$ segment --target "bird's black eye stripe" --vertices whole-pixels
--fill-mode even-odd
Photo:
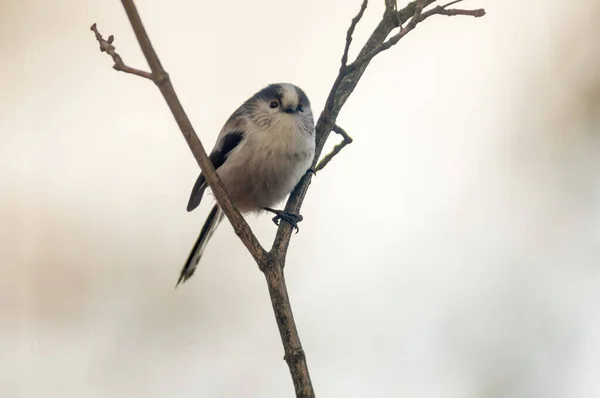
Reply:
[[[278,101],[271,101],[269,105],[271,109],[272,108],[277,108],[278,106]]]

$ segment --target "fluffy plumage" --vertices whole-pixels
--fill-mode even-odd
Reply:
[[[296,86],[288,83],[270,84],[250,98],[232,114],[220,132],[210,158],[218,174],[222,180],[233,202],[242,213],[259,212],[264,208],[274,206],[282,201],[293,190],[312,163],[315,150],[315,139],[314,122],[309,100],[304,92]],[[181,273],[178,283],[186,281],[194,272],[208,241],[223,217],[221,209],[216,204],[208,217]],[[188,212],[194,210],[200,203],[207,185],[204,177],[201,173],[192,190],[187,208]]]

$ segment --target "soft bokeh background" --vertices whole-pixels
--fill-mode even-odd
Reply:
[[[600,31],[598,2],[545,0],[471,0],[461,6],[488,9],[485,19],[433,17],[372,63],[338,120],[356,140],[314,179],[303,210],[305,221],[293,239],[286,270],[292,302],[318,397],[581,398],[600,396],[600,256]],[[216,233],[194,278],[174,292],[174,283],[210,205],[208,201],[190,215],[184,208],[198,169],[160,94],[150,82],[111,70],[111,60],[99,51],[89,27],[95,21],[104,35],[115,34],[117,50],[131,66],[146,66],[119,1],[3,0],[0,4],[0,387],[1,397],[291,397],[293,391],[263,278],[227,223]],[[243,100],[269,82],[290,81],[304,88],[319,113],[337,70],[347,26],[361,1],[139,1],[138,6],[148,31],[201,138],[210,148],[223,122]],[[354,41],[361,44],[380,18],[384,1],[372,1]],[[276,232],[269,216],[249,221],[267,246]]]

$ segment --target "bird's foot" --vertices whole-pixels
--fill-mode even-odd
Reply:
[[[307,170],[307,174],[310,173],[314,174],[312,175],[315,176],[316,176],[317,173],[315,169],[314,168],[310,168]]]
[[[265,207],[264,210],[274,213],[275,215],[272,220],[278,227],[281,219],[291,224],[296,231],[296,234],[299,230],[298,223],[303,220],[303,216],[298,214],[290,213],[280,210],[276,210],[271,208]]]

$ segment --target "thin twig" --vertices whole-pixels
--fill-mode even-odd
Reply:
[[[145,78],[152,80],[152,74],[148,72],[127,66],[122,59],[120,55],[116,53],[115,48],[112,44],[114,40],[114,36],[110,35],[106,41],[99,32],[95,22],[90,28],[94,33],[97,40],[100,46],[100,51],[105,52],[112,57],[114,63],[113,67],[115,70],[136,75]]]
[[[476,9],[472,10],[458,9],[446,9],[445,6],[437,6],[423,13],[419,22],[420,22],[429,17],[433,15],[458,16],[457,15],[469,16],[477,18],[482,17],[486,14],[484,9]]]
[[[364,0],[362,4],[358,14],[352,19],[351,24],[347,32],[345,46],[343,54],[341,61],[341,68],[346,67],[348,58],[349,49],[352,41],[352,37],[356,26],[361,19],[366,9],[368,4],[368,0]]]
[[[347,145],[353,142],[353,140],[342,128],[335,124],[332,130],[336,133],[342,136],[343,140],[339,144],[335,145],[333,149],[329,154],[325,155],[317,165],[314,170],[317,172],[323,169],[333,158],[335,156]]]
[[[401,30],[403,28],[403,24],[401,18],[402,20],[400,13],[396,12],[398,11],[397,4],[397,0],[393,0],[393,5],[392,9],[395,14],[397,20],[398,26]]]
[[[485,10],[483,9],[468,10],[458,9],[447,9],[442,6],[437,6],[422,13],[422,7],[419,6],[420,1],[417,1],[417,5],[415,13],[408,24],[405,27],[401,28],[399,32],[388,40],[382,43],[366,54],[362,56],[346,67],[346,73],[350,73],[354,71],[358,68],[366,64],[377,55],[382,52],[387,50],[396,44],[407,34],[415,28],[417,24],[434,15],[439,15],[454,16],[458,15],[471,16],[477,18],[485,15]]]
[[[442,8],[446,8],[453,5],[463,1],[464,0],[456,0],[452,1],[441,6]]]

